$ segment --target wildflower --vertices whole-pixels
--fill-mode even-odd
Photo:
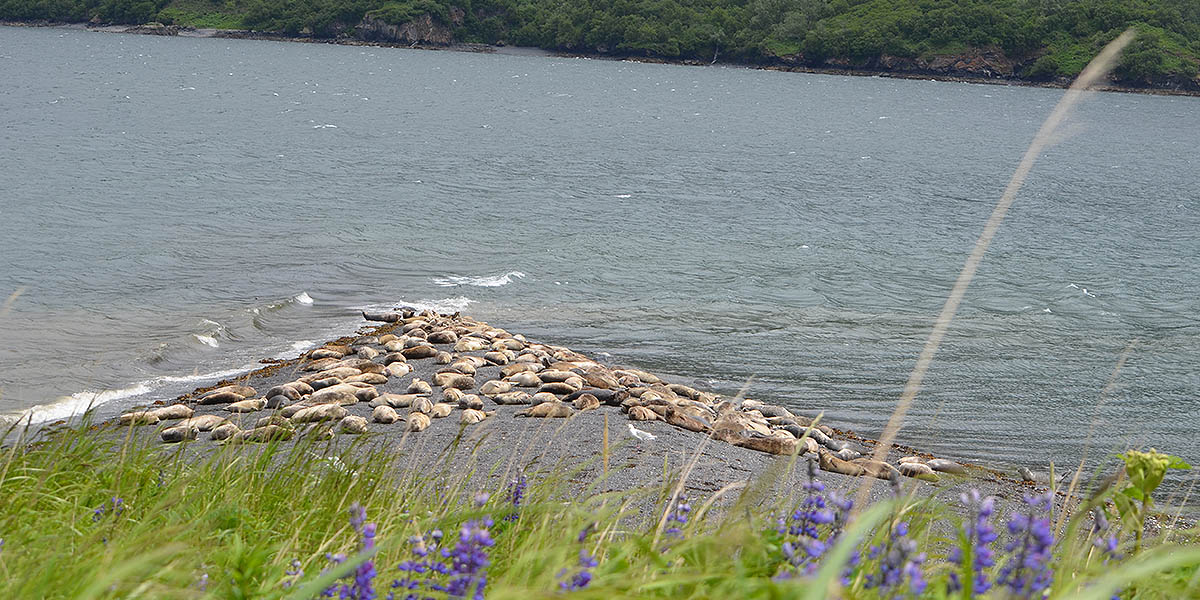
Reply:
[[[327,588],[322,595],[326,597],[333,597],[336,593],[340,599],[367,600],[373,600],[377,597],[373,583],[377,574],[373,559],[367,559],[355,568],[352,581]],[[350,522],[352,526],[359,535],[358,552],[369,552],[374,548],[377,527],[375,523],[366,523],[366,510],[360,505],[356,503],[350,507]],[[344,563],[346,559],[345,554],[326,554],[326,558],[335,566]],[[293,565],[298,571],[299,567],[294,561]]]
[[[560,589],[565,592],[579,590],[587,587],[592,579],[592,573],[588,570],[598,566],[598,561],[585,549],[581,548],[579,552],[578,570],[569,577],[559,583]],[[562,578],[568,573],[567,568],[559,572],[559,577]]]
[[[115,518],[119,516],[123,511],[124,507],[124,501],[121,497],[113,496],[109,502],[103,503],[93,511],[92,522],[98,522],[107,514],[111,514]]]
[[[473,498],[473,502],[476,508],[482,508],[487,503],[490,498],[490,494],[486,492],[480,491]]]
[[[200,577],[195,584],[199,591],[203,592],[207,590],[207,586],[209,581],[209,576],[205,571]]]
[[[819,560],[826,550],[836,542],[847,522],[853,502],[835,493],[825,494],[826,487],[816,476],[816,464],[810,460],[808,464],[808,481],[802,485],[806,495],[788,519],[778,519],[776,531],[786,540],[780,545],[786,563],[777,578],[789,578],[798,573],[809,575],[815,572]]]
[[[507,489],[506,496],[514,511],[503,519],[510,522],[518,519],[518,512],[521,507],[523,502],[528,481],[524,473],[520,473],[517,477],[508,484]]]
[[[686,526],[691,508],[684,496],[680,496],[675,500],[673,510],[671,510],[667,518],[668,527],[665,532],[666,534],[681,537],[683,536],[681,527]]]
[[[297,559],[293,559],[290,564],[290,568],[285,571],[285,573],[290,579],[284,581],[283,586],[285,588],[291,588],[299,579],[303,577],[304,573],[302,569],[302,563]]]
[[[458,542],[452,551],[443,550],[443,557],[451,560],[449,582],[445,590],[450,597],[470,598],[477,600],[483,600],[487,580],[486,569],[490,562],[486,549],[494,545],[488,529],[493,523],[490,517],[485,517],[481,520],[470,520],[461,527]]]
[[[981,497],[978,490],[973,489],[968,493],[961,494],[961,500],[967,505],[970,517],[964,528],[966,543],[971,549],[972,595],[984,594],[991,586],[984,569],[994,565],[994,554],[991,545],[998,537],[989,521],[994,511],[994,497]],[[960,571],[952,571],[949,576],[949,588],[951,592],[956,592],[964,588],[959,578]],[[949,560],[956,565],[963,566],[962,547],[954,547],[950,553]]]
[[[909,526],[905,521],[895,525],[884,543],[870,547],[869,559],[880,559],[879,572],[866,576],[866,587],[871,588],[880,588],[881,594],[885,596],[889,593],[902,594],[901,590],[906,582],[912,594],[918,596],[923,592],[926,586],[921,567],[927,556],[923,553],[916,553],[917,545],[915,541],[907,537]]]
[[[1048,515],[1052,502],[1052,496],[1048,493],[1036,496],[1027,496],[1023,499],[1030,509],[1027,513],[1014,513],[1008,524],[1008,530],[1012,538],[1004,550],[1011,555],[997,576],[997,584],[1008,586],[1015,598],[1027,598],[1041,597],[1041,592],[1050,585],[1053,573],[1049,565],[1054,539]]]
[[[1098,507],[1093,510],[1094,519],[1092,533],[1094,537],[1092,542],[1095,547],[1100,550],[1106,563],[1111,559],[1119,559],[1118,548],[1118,540],[1116,535],[1109,533],[1109,524],[1106,516],[1101,508]]]

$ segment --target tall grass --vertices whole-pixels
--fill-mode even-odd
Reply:
[[[214,448],[204,444],[163,447],[121,430],[81,428],[5,449],[0,468],[0,598],[311,598],[370,560],[374,566],[373,587],[382,599],[402,574],[396,566],[413,558],[413,539],[441,529],[451,541],[466,522],[490,517],[486,598],[548,598],[563,595],[603,598],[788,598],[971,597],[947,591],[950,573],[960,568],[944,559],[953,548],[970,549],[961,538],[962,511],[903,493],[867,508],[850,523],[818,523],[813,529],[823,546],[815,555],[788,553],[807,542],[786,529],[819,498],[831,508],[834,496],[810,490],[769,490],[781,478],[772,472],[743,489],[684,500],[685,490],[674,482],[618,493],[595,493],[600,481],[572,482],[580,465],[559,465],[533,475],[518,507],[510,501],[515,471],[486,470],[479,461],[445,462],[435,458],[444,450],[369,438],[349,448],[327,442]],[[1131,531],[1123,532],[1119,558],[1101,559],[1084,510],[1073,515],[1049,563],[1054,575],[1048,598],[1110,597],[1117,588],[1144,598],[1195,597],[1200,591],[1200,547],[1153,538],[1133,554]],[[885,593],[878,585],[883,566],[906,539],[925,557],[916,566],[926,585],[915,595],[909,580]],[[363,553],[361,527],[347,518],[350,507],[359,505],[375,528],[375,547]],[[564,591],[562,585],[583,570],[592,578],[581,588]],[[778,469],[805,468],[784,456]],[[581,566],[581,551],[599,563],[593,568]],[[351,557],[338,565],[326,557],[340,554]],[[421,597],[442,598],[445,594],[422,592]]]

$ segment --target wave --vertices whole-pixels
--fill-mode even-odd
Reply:
[[[245,373],[262,365],[252,364],[239,368],[206,373],[178,376],[166,375],[138,382],[124,388],[97,391],[86,390],[63,397],[49,403],[34,406],[23,411],[18,415],[0,415],[0,424],[7,425],[17,422],[41,423],[64,419],[68,419],[81,415],[88,410],[113,401],[134,398],[148,394],[168,384],[219,380]]]
[[[394,303],[365,305],[350,307],[353,311],[386,311],[403,308],[409,308],[419,311],[430,310],[440,313],[451,313],[461,311],[477,301],[465,296],[458,296],[440,299],[424,299],[413,301],[400,300]]]
[[[298,304],[307,305],[311,305],[315,302],[306,292],[302,292],[296,296],[291,299]]]
[[[511,283],[513,277],[522,278],[526,278],[525,274],[519,271],[511,271],[502,275],[488,276],[458,276],[454,275],[433,278],[433,282],[437,285],[444,287],[470,286],[481,287],[498,287]]]
[[[218,341],[213,336],[198,334],[192,334],[195,339],[201,343],[207,346],[214,348],[218,348],[220,345]]]

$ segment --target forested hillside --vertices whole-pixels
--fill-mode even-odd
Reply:
[[[849,68],[1040,80],[1060,79],[1076,75],[1091,56],[1126,27],[1136,26],[1141,33],[1114,73],[1117,80],[1128,85],[1200,89],[1200,0],[310,0],[0,0],[0,19],[135,24],[147,22],[263,31],[328,38],[348,37],[405,43],[502,43],[581,53],[711,62],[717,60],[817,68]]]

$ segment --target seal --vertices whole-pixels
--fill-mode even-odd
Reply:
[[[348,415],[347,409],[340,405],[341,404],[320,404],[300,410],[290,417],[294,423],[308,423],[322,421],[336,421],[341,419]]]
[[[210,440],[215,442],[228,440],[230,438],[240,430],[235,424],[226,422],[212,429],[210,435]]]
[[[444,418],[449,416],[453,411],[454,406],[451,404],[442,402],[433,405],[430,414],[433,418]]]
[[[629,419],[635,421],[648,421],[661,420],[658,414],[648,408],[641,406],[634,406],[629,409]]]
[[[475,381],[473,376],[454,372],[436,373],[433,378],[433,384],[444,388],[471,389],[475,387]]]
[[[513,384],[510,382],[498,380],[490,380],[481,385],[479,392],[486,396],[492,396],[508,392],[512,390]]]
[[[505,393],[497,394],[490,399],[497,404],[504,405],[526,405],[531,403],[531,397],[528,393],[520,391],[513,391]]]
[[[343,418],[339,424],[339,429],[342,433],[349,434],[362,434],[368,432],[368,424],[365,418],[358,416],[351,415]]]
[[[372,421],[383,424],[391,424],[400,420],[400,416],[392,406],[385,405],[375,407],[372,413]]]
[[[198,437],[199,429],[193,426],[185,424],[182,424],[164,429],[160,432],[160,437],[164,443],[174,443],[181,442],[185,440],[194,440]]]
[[[573,405],[574,408],[579,411],[593,410],[598,408],[601,406],[601,402],[594,395],[585,393],[574,400]]]
[[[488,416],[483,411],[470,408],[468,408],[463,410],[460,417],[460,423],[464,425],[476,424],[481,422]]]
[[[561,402],[546,402],[517,412],[514,416],[519,417],[546,418],[563,418],[571,416],[574,412],[573,408],[569,405]]]
[[[418,378],[414,378],[407,388],[407,393],[412,394],[422,394],[427,395],[432,393],[432,386],[428,383]]]
[[[477,410],[482,410],[484,405],[482,401],[478,396],[474,395],[463,394],[457,400],[459,408],[466,410],[470,409]]]
[[[413,432],[418,432],[423,431],[429,427],[431,423],[431,420],[429,416],[422,413],[410,413],[407,420],[408,425],[407,430]]]
[[[960,475],[968,473],[966,468],[960,464],[946,459],[932,459],[926,463],[932,470],[952,474]]]

